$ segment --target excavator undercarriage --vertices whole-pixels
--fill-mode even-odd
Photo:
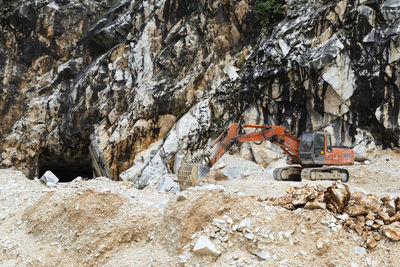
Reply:
[[[345,169],[337,167],[322,167],[318,168],[304,168],[301,172],[301,179],[311,180],[315,181],[316,180],[339,180],[343,182],[347,182],[349,179],[349,172]]]
[[[342,168],[334,167],[317,167],[311,168],[293,167],[292,166],[288,167],[278,168],[274,169],[273,176],[274,180],[281,181],[292,181],[311,180],[315,181],[316,180],[327,180],[347,182],[349,178],[349,174],[347,170]]]

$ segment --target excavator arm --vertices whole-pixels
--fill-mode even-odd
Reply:
[[[246,124],[242,125],[235,123],[230,125],[228,129],[217,138],[211,146],[214,147],[218,142],[218,145],[210,160],[210,164],[213,165],[227,152],[232,145],[236,143],[255,142],[265,141],[267,140],[280,147],[288,156],[293,163],[300,163],[299,152],[299,147],[300,139],[295,137],[290,131],[281,126],[265,125],[256,125]],[[239,134],[241,128],[256,128],[261,130],[248,134]]]

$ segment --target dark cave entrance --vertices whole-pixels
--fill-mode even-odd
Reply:
[[[38,178],[40,178],[45,172],[49,170],[55,174],[59,178],[59,182],[69,182],[80,176],[83,178],[93,178],[93,174],[92,161],[90,155],[89,150],[73,155],[64,154],[64,155],[46,150],[40,154],[38,162]]]

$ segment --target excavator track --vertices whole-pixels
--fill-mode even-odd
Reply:
[[[311,180],[315,181],[316,180],[329,180],[347,182],[349,179],[349,173],[346,169],[335,167],[321,167],[319,168],[304,168],[301,172],[301,179]]]
[[[274,180],[281,181],[301,181],[301,174],[302,168],[300,167],[284,167],[282,168],[278,168],[274,169],[273,174],[273,176]]]

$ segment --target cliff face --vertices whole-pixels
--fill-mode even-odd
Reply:
[[[361,130],[367,130],[373,133],[378,143],[387,146],[397,146],[399,134],[398,114],[398,105],[400,42],[399,4],[394,1],[343,1],[323,6],[313,5],[304,0],[302,4],[297,1],[289,10],[287,19],[273,29],[271,36],[264,38],[248,60],[241,81],[242,88],[263,99],[268,104],[258,103],[262,108],[265,121],[269,123],[286,123],[294,131],[313,129],[329,128],[339,142],[350,144],[354,144],[356,133]]]
[[[369,146],[397,146],[399,137],[399,106],[400,10],[396,1],[332,1],[326,4],[315,1],[287,1],[286,19],[272,27],[262,29],[253,9],[254,2],[250,0],[199,1],[173,0],[145,1],[19,1],[13,4],[0,2],[3,14],[0,29],[0,77],[2,81],[0,101],[0,133],[3,138],[1,149],[1,165],[21,167],[33,178],[44,168],[54,166],[61,172],[84,170],[90,174],[92,164],[97,175],[108,175],[116,179],[133,180],[139,188],[178,167],[180,161],[197,158],[201,155],[209,140],[224,129],[230,121],[283,124],[297,134],[305,130],[326,129],[334,134],[337,144]],[[246,154],[251,158],[259,159],[257,147],[250,145]]]
[[[163,1],[73,1],[20,1],[10,6],[5,6],[1,32],[2,44],[2,92],[1,109],[2,116],[1,133],[4,138],[1,157],[3,166],[14,165],[28,170],[31,177],[37,175],[39,167],[66,161],[78,163],[90,162],[89,149],[97,165],[97,174],[110,175],[117,179],[120,172],[130,167],[139,152],[146,150],[152,144],[162,144],[170,130],[179,119],[193,108],[198,113],[191,117],[194,126],[186,125],[179,142],[185,152],[200,146],[207,136],[211,117],[208,103],[213,91],[229,76],[238,77],[234,62],[241,57],[243,48],[255,41],[258,31],[257,21],[248,16],[249,6],[246,1],[223,2]]]

